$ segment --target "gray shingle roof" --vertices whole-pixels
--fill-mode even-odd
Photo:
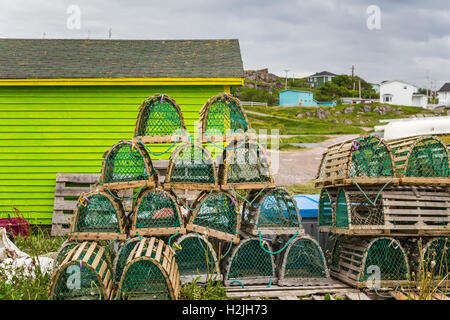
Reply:
[[[437,91],[440,92],[450,92],[450,83],[446,83]]]
[[[318,72],[310,76],[310,77],[319,76],[337,76],[336,74],[326,71],[321,71],[323,72]]]
[[[229,77],[244,78],[244,72],[238,39],[220,40],[92,40],[70,39],[0,39],[0,79],[11,79],[100,78],[144,77],[148,78],[175,77]]]

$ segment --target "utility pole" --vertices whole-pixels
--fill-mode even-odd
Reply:
[[[110,39],[111,39],[112,33],[112,28],[109,28],[108,37]]]
[[[287,90],[287,75],[289,70],[285,69],[287,70],[284,70],[286,75],[285,78],[285,90]]]
[[[359,80],[359,99],[361,99],[361,80]]]
[[[352,65],[352,84],[353,90],[355,90],[354,75],[354,68],[355,70],[354,65]]]

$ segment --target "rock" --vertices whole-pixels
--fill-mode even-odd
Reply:
[[[337,111],[336,110],[335,115],[340,115],[343,113],[341,111]]]
[[[305,112],[306,117],[311,117],[312,115],[312,113],[310,112]]]
[[[349,119],[345,119],[342,121],[346,124],[352,124],[352,121]]]
[[[333,123],[337,124],[338,123],[340,122],[336,119],[333,119],[332,122]]]
[[[330,116],[330,112],[327,110],[325,109],[319,108],[317,109],[316,109],[315,113],[315,117],[319,119],[325,119],[329,117]]]
[[[376,106],[373,110],[373,112],[375,112],[381,115],[384,115],[388,112],[392,111],[392,108],[386,105],[378,105],[380,106]]]
[[[369,105],[364,105],[363,107],[363,111],[366,112],[371,112],[372,111],[372,107]]]
[[[344,115],[345,114],[349,114],[354,112],[354,107],[352,106],[350,107],[348,107],[343,110]]]
[[[302,113],[298,113],[300,114],[297,114],[297,118],[302,119],[304,115]]]

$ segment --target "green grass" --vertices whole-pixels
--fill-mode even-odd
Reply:
[[[281,141],[284,143],[320,143],[330,138],[326,136],[322,136],[318,135],[319,136],[301,136],[285,137],[281,138]]]
[[[285,186],[291,193],[296,194],[320,194],[320,188],[315,188],[314,184],[314,180],[310,180],[309,182],[302,184],[297,184],[293,185]]]
[[[204,285],[199,285],[195,279],[192,283],[189,283],[182,286],[180,294],[180,298],[186,300],[226,300],[230,299],[226,296],[226,289],[222,285],[221,281],[215,282],[210,280]]]

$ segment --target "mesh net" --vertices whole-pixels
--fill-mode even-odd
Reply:
[[[345,194],[344,190],[340,190],[338,194],[336,206],[336,211],[335,226],[338,228],[348,228],[349,221],[348,210],[346,194]]]
[[[337,272],[338,272],[340,268],[339,267],[340,257],[342,250],[342,238],[338,237],[337,237],[333,243],[332,241],[332,248],[330,256],[329,264],[329,268]]]
[[[378,138],[374,136],[368,136],[370,137],[361,138],[354,141],[352,148],[350,168],[350,177],[372,177],[393,176],[393,166],[390,152],[386,145]]]
[[[55,267],[56,267],[63,261],[66,254],[72,249],[78,245],[78,243],[73,241],[70,241],[66,240],[60,247],[57,253],[57,255],[55,259]]]
[[[321,249],[318,244],[310,239],[304,238],[293,240],[292,244],[286,252],[287,257],[285,259],[285,270],[284,274],[285,278],[323,278],[327,277],[326,263]]]
[[[162,190],[155,189],[145,191],[139,198],[135,206],[137,209],[133,212],[135,224],[132,226],[137,229],[148,228],[154,229],[159,228],[174,228],[181,227],[182,223],[179,208],[170,193]]]
[[[447,177],[449,174],[449,164],[448,153],[445,145],[440,141],[432,137],[428,137],[417,142],[409,155],[405,172],[405,176],[410,177]]]
[[[191,222],[192,225],[205,227],[223,232],[228,234],[235,235],[238,233],[237,226],[237,216],[239,213],[234,199],[229,195],[223,192],[210,192],[208,193],[204,192],[198,196],[200,200],[198,209],[194,211],[193,217],[195,218]]]
[[[365,262],[364,269],[361,276],[360,281],[366,281],[373,274],[373,270],[369,272],[371,266],[377,266],[380,270],[380,280],[407,280],[409,271],[407,261],[406,254],[398,242],[390,238],[380,238],[375,240],[371,243],[366,251],[367,253],[367,257]]]
[[[263,250],[258,239],[249,239],[244,241],[239,246],[236,252],[232,255],[227,276],[228,280],[242,280],[246,278],[273,278],[275,271],[273,265],[272,255]],[[270,251],[267,245],[266,249]]]
[[[102,183],[126,182],[140,180],[147,180],[156,174],[152,166],[151,161],[146,151],[142,147],[137,144],[133,146],[132,142],[128,141],[121,141],[111,148],[103,162],[102,176],[101,179]]]
[[[428,244],[426,249],[424,253],[424,269],[428,272],[432,273],[434,280],[441,280],[447,276],[447,281],[449,276],[450,270],[450,237],[441,237],[433,240]]]
[[[332,202],[329,194],[326,190],[322,190],[321,193],[319,200],[319,226],[332,226]]]
[[[115,260],[114,267],[115,281],[117,284],[120,280],[122,276],[123,271],[126,265],[127,260],[129,256],[135,247],[139,242],[140,241],[138,237],[127,240],[128,241],[124,242],[117,255]]]
[[[350,210],[351,218],[351,225],[384,225],[384,218],[382,202],[381,197],[377,197],[377,191],[367,191],[366,189],[365,193],[366,195],[358,191],[353,191],[347,193],[349,201],[348,205]],[[371,204],[367,198],[368,196],[375,205]],[[376,199],[376,202],[373,201]]]
[[[212,184],[216,183],[217,181],[213,160],[204,148],[200,146],[191,144],[185,144],[175,151],[170,161],[173,162],[168,166],[171,168],[170,175],[167,182],[170,183],[189,183]]]
[[[135,136],[161,136],[182,135],[185,131],[184,123],[180,109],[173,99],[172,99],[166,95],[160,95],[158,94],[146,100],[141,107],[139,115],[138,124],[135,132]]]

